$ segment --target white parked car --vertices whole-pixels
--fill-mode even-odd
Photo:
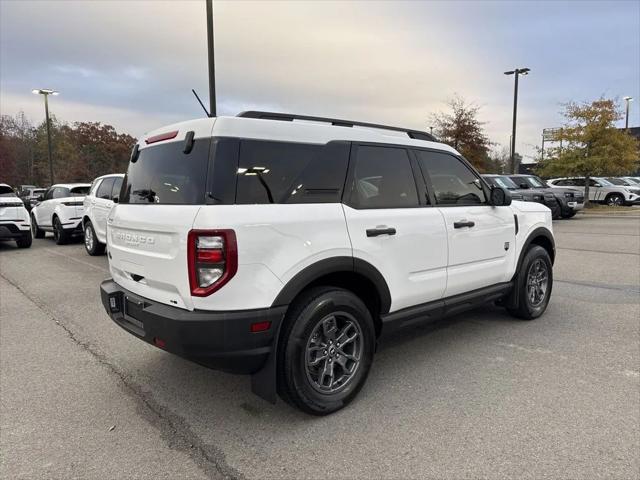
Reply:
[[[543,314],[551,296],[555,251],[550,209],[535,202],[512,202],[508,190],[489,186],[461,154],[424,132],[334,119],[248,111],[240,116],[201,119],[168,126],[143,137],[133,150],[121,197],[109,214],[107,243],[111,278],[101,284],[102,303],[115,324],[148,343],[204,365],[232,372],[252,374],[252,391],[274,402],[277,395],[307,413],[322,415],[336,411],[352,401],[366,381],[378,339],[397,328],[497,301],[517,317],[530,320]]]
[[[117,203],[124,174],[111,174],[96,178],[92,184],[89,192],[84,199],[84,214],[82,222],[84,233],[84,241],[86,250],[89,255],[99,255],[104,253],[106,241],[107,216],[116,201]]]
[[[33,236],[37,238],[44,238],[46,232],[52,232],[56,243],[60,245],[68,242],[73,236],[82,235],[83,201],[90,188],[91,184],[81,183],[57,184],[50,187],[40,201],[31,209],[31,220]]]
[[[589,200],[593,202],[600,203],[612,206],[628,205],[632,205],[640,202],[640,193],[634,188],[632,189],[626,186],[620,185],[615,185],[603,177],[591,177],[589,185]],[[557,178],[546,181],[551,187],[558,188],[570,187],[581,189],[584,193],[585,189],[585,177],[571,177],[567,178]]]
[[[27,248],[31,246],[32,240],[31,228],[29,215],[22,201],[8,184],[0,184],[0,240],[15,240],[19,248]]]

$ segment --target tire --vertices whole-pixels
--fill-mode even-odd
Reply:
[[[27,248],[31,247],[32,243],[32,233],[30,230],[28,233],[24,235],[20,238],[16,239],[16,243],[19,249],[20,248]]]
[[[96,236],[95,231],[90,220],[87,220],[84,226],[84,242],[85,248],[88,254],[92,256],[103,255],[105,250],[105,246],[103,243],[99,242]]]
[[[555,220],[560,219],[562,215],[562,209],[558,202],[554,199],[553,203],[547,206],[551,209],[552,217],[552,219]]]
[[[618,193],[613,193],[606,196],[605,201],[606,205],[611,206],[622,206],[625,204],[625,200],[623,195]]]
[[[31,225],[32,237],[34,237],[38,239],[41,239],[45,237],[45,231],[41,230],[38,226],[35,216],[35,215],[31,214]]]
[[[515,288],[517,289],[518,306],[514,308],[509,308],[509,312],[514,316],[526,320],[532,320],[542,315],[545,311],[548,305],[552,291],[553,281],[553,273],[551,260],[548,253],[543,247],[536,245],[532,245],[526,253],[522,263],[520,272],[517,276]],[[546,280],[544,284],[530,285],[530,280],[533,280],[532,276],[537,278],[538,283],[542,277],[541,273],[546,274]],[[531,287],[535,289],[535,293],[532,297]],[[539,266],[542,270],[537,270]]]
[[[572,218],[576,215],[576,211],[572,210],[569,210],[562,214],[562,218],[564,219],[568,219]]]
[[[291,306],[284,320],[278,356],[278,393],[287,403],[309,414],[321,416],[332,413],[344,407],[352,401],[365,383],[373,360],[376,338],[372,316],[362,300],[349,291],[333,287],[315,287],[302,294]],[[339,343],[340,338],[351,339],[346,343]]]
[[[69,242],[69,234],[64,230],[60,221],[58,217],[54,217],[52,222],[53,226],[53,231],[54,239],[57,245],[63,245]]]

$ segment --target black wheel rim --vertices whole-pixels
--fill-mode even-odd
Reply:
[[[309,336],[306,346],[304,363],[307,377],[312,387],[320,393],[329,394],[334,394],[346,388],[354,377],[360,366],[364,345],[362,331],[358,323],[353,316],[345,312],[335,312],[321,319],[316,325]]]
[[[615,195],[609,198],[609,205],[614,206],[618,206],[622,204],[622,200],[620,196],[616,195]]]
[[[530,306],[535,308],[543,304],[545,300],[548,288],[549,278],[547,264],[541,259],[537,259],[530,265],[527,277],[527,295]]]

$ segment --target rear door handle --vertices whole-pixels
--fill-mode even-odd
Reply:
[[[463,221],[454,222],[454,228],[459,229],[457,228],[462,228],[467,227],[471,228],[475,226],[475,222],[471,221],[461,220]]]
[[[367,229],[366,232],[367,237],[375,237],[381,235],[395,235],[396,233],[396,229],[392,227],[381,227],[379,228]]]

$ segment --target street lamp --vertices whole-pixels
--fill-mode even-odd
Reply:
[[[513,116],[512,134],[511,143],[510,168],[511,172],[515,174],[515,159],[516,129],[517,109],[518,87],[518,79],[520,75],[526,75],[530,72],[530,68],[516,68],[515,70],[504,72],[505,75],[514,75],[515,79],[514,97]]]
[[[50,128],[50,122],[48,106],[48,95],[58,95],[59,92],[49,89],[33,89],[31,93],[36,94],[43,95],[44,97],[45,112],[46,122],[47,140],[48,146],[48,156],[50,175],[50,182],[52,186],[54,184],[54,180],[52,158],[52,150]]]
[[[625,124],[625,130],[628,130],[629,112],[629,105],[632,100],[633,102],[633,98],[629,96],[625,96],[624,99],[626,103],[626,107]]]

